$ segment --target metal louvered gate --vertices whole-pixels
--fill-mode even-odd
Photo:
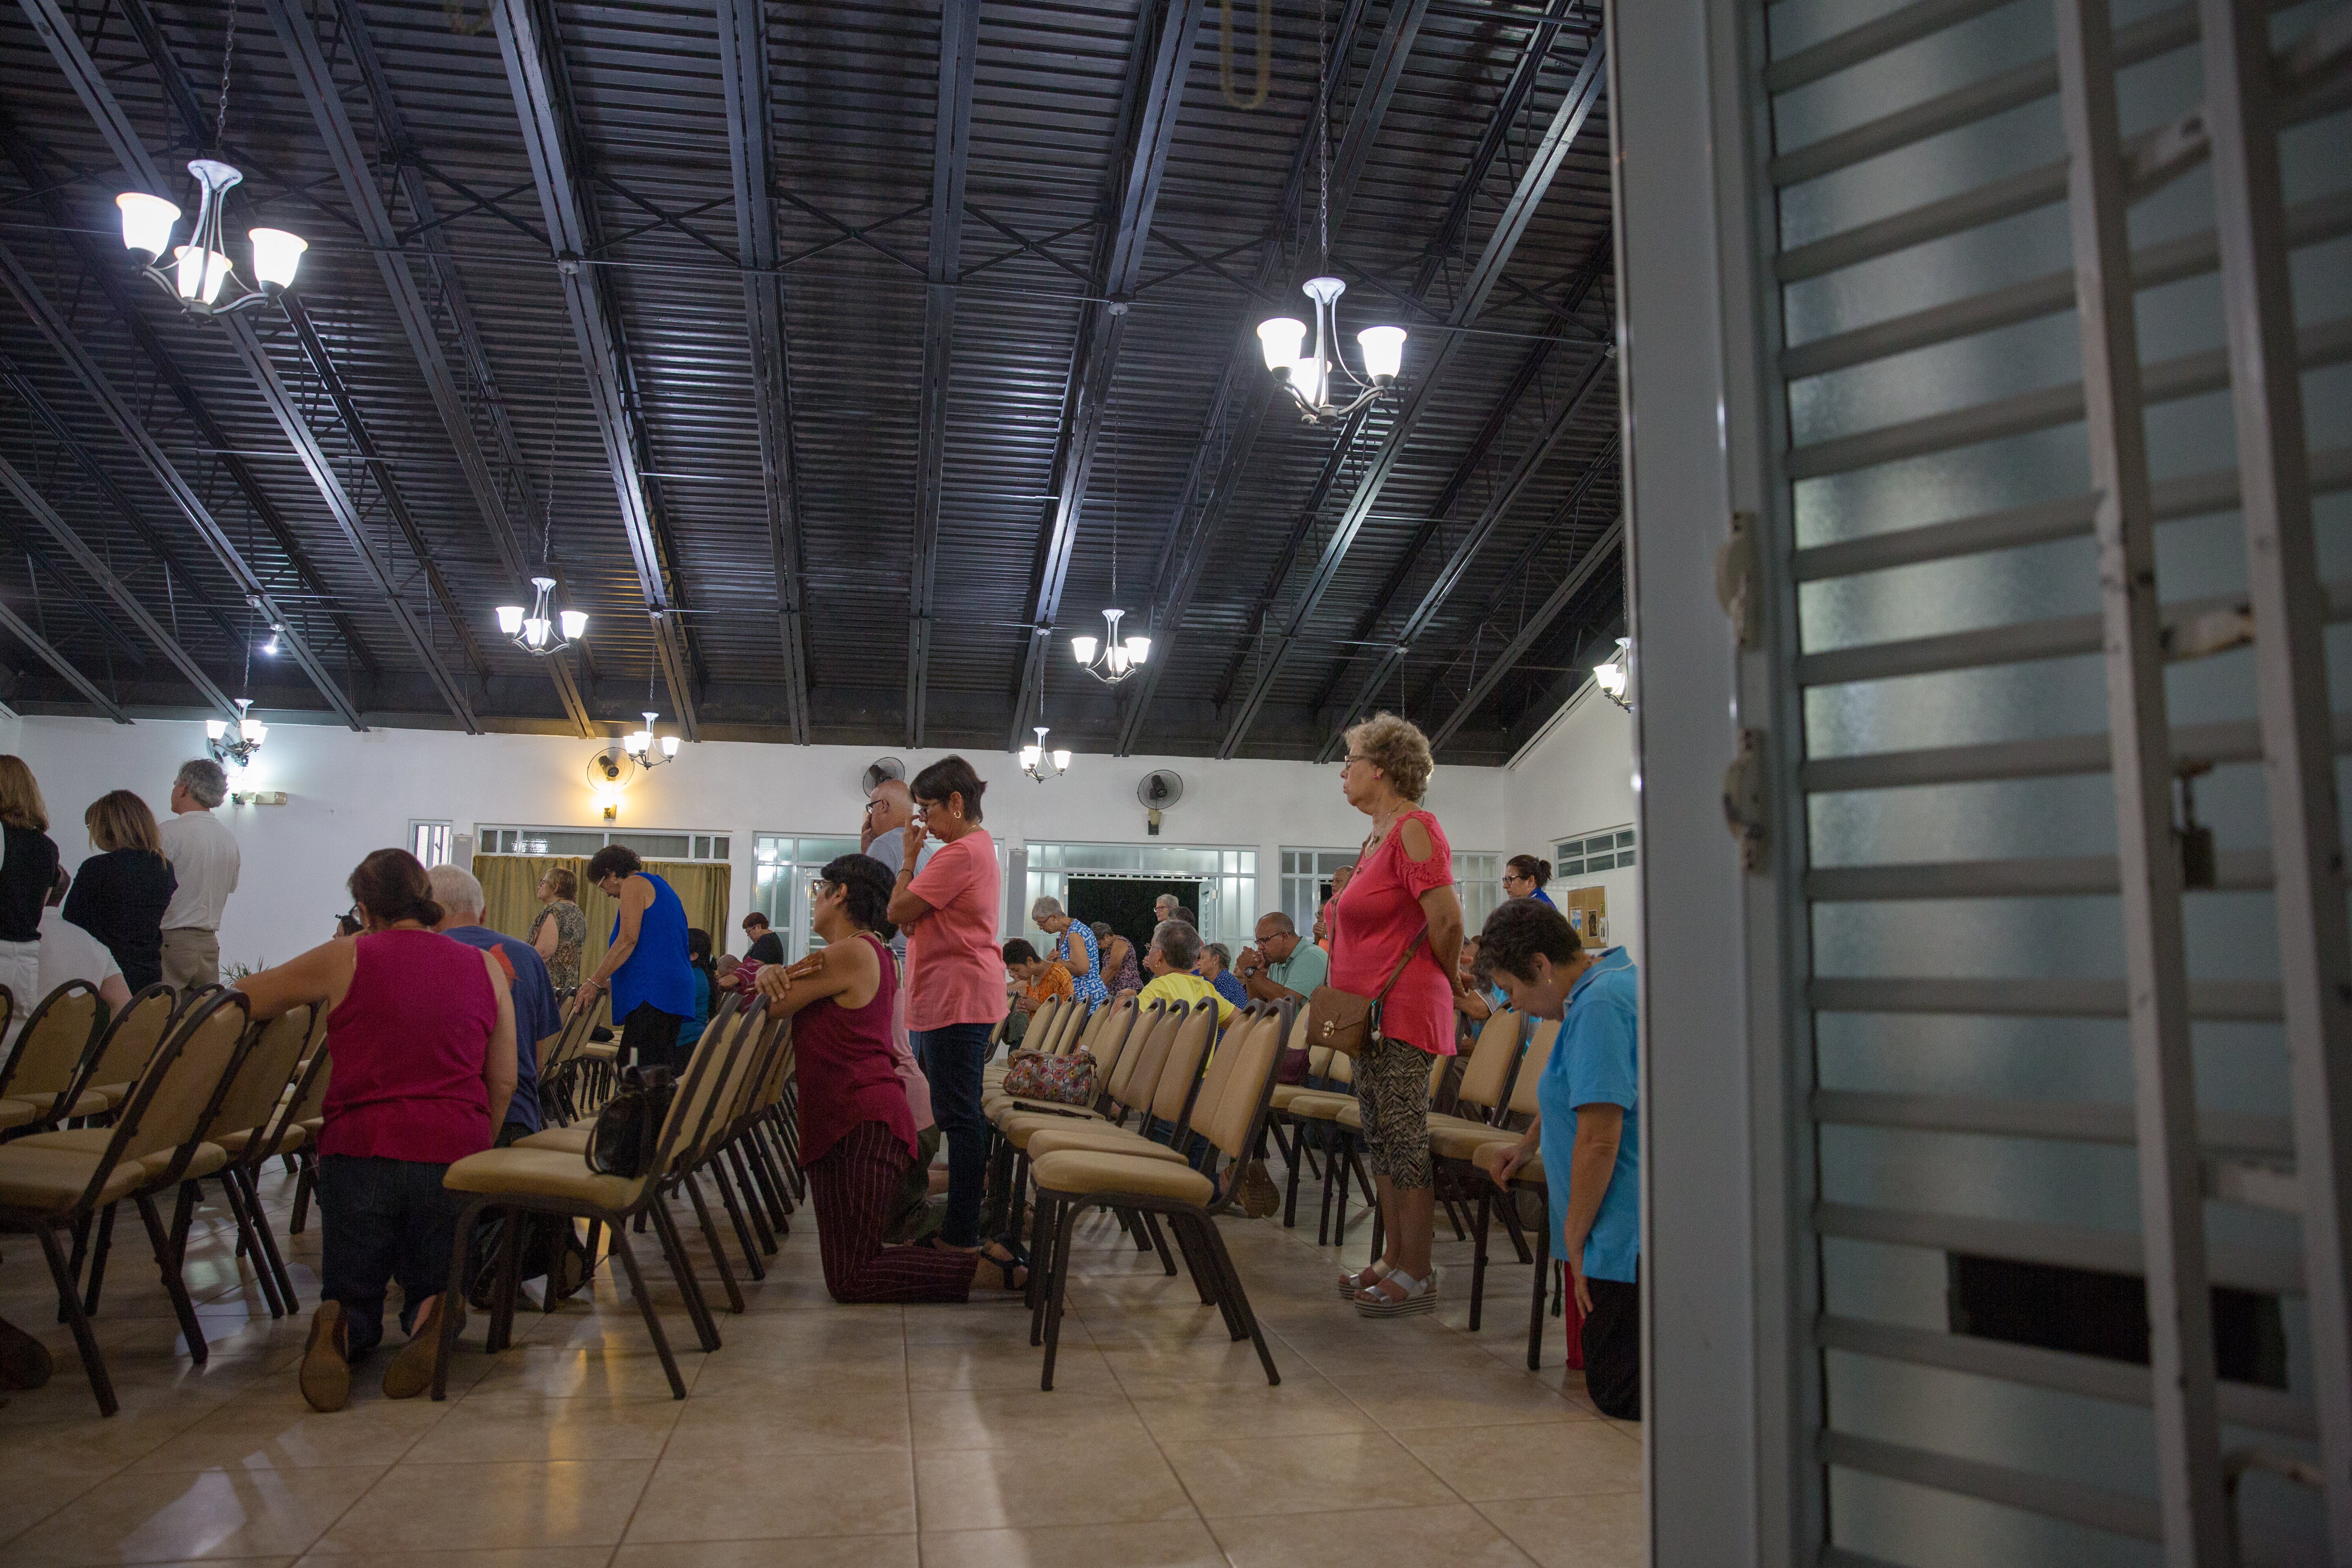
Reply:
[[[1650,976],[1670,962],[1677,922],[1714,922],[1700,952],[1742,955],[1720,1023],[1746,1037],[1745,1126],[1677,1077],[1697,1050],[1673,995],[1644,994],[1654,1561],[1733,1542],[1676,1522],[1700,1393],[1675,1386],[1693,1294],[1675,1255],[1699,1206],[1677,1186],[1675,1132],[1746,1135],[1754,1289],[1746,1324],[1754,1394],[1745,1557],[1800,1564],[2352,1563],[2352,1381],[2344,1223],[2352,1205],[2352,972],[2337,761],[2352,734],[2352,5],[2194,0],[1658,1],[1706,58],[1707,80],[1679,94],[1713,129],[1698,170],[1643,166],[1642,129],[1663,133],[1675,22],[1621,5],[1612,19],[1623,179],[1629,502]],[[1655,216],[1670,195],[1644,178],[1701,186],[1717,239],[1716,321],[1683,324],[1657,299],[1673,261]],[[1664,776],[1711,753],[1749,855],[1734,942],[1694,848],[1693,784]],[[1659,477],[1674,464],[1711,464],[1724,497],[1722,592],[1746,611],[1744,637],[1694,638],[1696,491]],[[1709,355],[1721,412],[1704,427],[1675,402]]]

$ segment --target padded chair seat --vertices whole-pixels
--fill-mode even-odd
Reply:
[[[1101,1118],[1093,1116],[1061,1116],[1040,1112],[1019,1112],[1008,1117],[999,1124],[999,1132],[1017,1149],[1026,1152],[1031,1138],[1041,1131],[1085,1127],[1102,1127],[1108,1125]]]
[[[1342,1110],[1356,1106],[1357,1100],[1353,1094],[1322,1090],[1307,1090],[1293,1096],[1284,1108],[1294,1119],[1318,1121],[1336,1121]]]
[[[1186,1163],[1185,1158],[1171,1147],[1147,1140],[1139,1134],[1125,1130],[1102,1126],[1063,1129],[1041,1129],[1033,1134],[1025,1149],[1033,1162],[1055,1152],[1084,1152],[1125,1154]]]
[[[1471,1163],[1491,1178],[1520,1140],[1516,1136],[1509,1136],[1498,1141],[1487,1142],[1475,1150],[1468,1157]],[[1513,1181],[1516,1186],[1539,1188],[1547,1185],[1544,1166],[1539,1159],[1530,1159],[1516,1173]]]
[[[61,1113],[67,1119],[100,1115],[112,1107],[103,1095],[95,1091],[86,1091]],[[10,1099],[33,1106],[37,1118],[52,1117],[64,1091],[15,1093]]]
[[[1433,1156],[1457,1161],[1471,1159],[1477,1151],[1502,1139],[1509,1145],[1517,1142],[1517,1134],[1488,1125],[1465,1123],[1457,1125],[1449,1119],[1443,1122],[1433,1116],[1430,1131],[1430,1145]]]
[[[580,1125],[543,1130],[519,1139],[509,1147],[524,1149],[558,1151],[567,1152],[576,1158],[584,1157],[593,1134],[593,1124],[583,1123]]]
[[[1102,1120],[1101,1114],[1090,1108],[1066,1105],[1051,1102],[1008,1099],[1003,1102],[1000,1110],[990,1117],[1001,1126],[1009,1116],[1043,1116],[1064,1120]]]
[[[1079,1196],[1106,1194],[1129,1194],[1206,1206],[1213,1198],[1215,1190],[1210,1179],[1183,1163],[1123,1154],[1084,1151],[1064,1151],[1041,1157],[1032,1164],[1032,1173],[1040,1191]]]
[[[36,1147],[29,1139],[0,1146],[0,1209],[36,1214],[61,1214],[71,1209],[89,1186],[101,1157],[74,1150]],[[97,1199],[100,1207],[130,1196],[145,1184],[146,1174],[137,1163],[124,1163],[110,1173]]]
[[[104,1151],[115,1134],[112,1128],[89,1128],[34,1134],[8,1147],[30,1147],[68,1152],[95,1161]],[[206,1142],[197,1145],[183,1179],[196,1179],[213,1175],[228,1163],[228,1152],[220,1144]],[[145,1155],[138,1163],[125,1162],[125,1167],[143,1170],[145,1178],[139,1184],[142,1187],[160,1179],[168,1171],[176,1149],[167,1149]]]
[[[264,1158],[289,1153],[303,1146],[308,1141],[308,1134],[299,1124],[285,1129],[275,1146]],[[233,1159],[246,1154],[251,1142],[251,1131],[224,1134],[219,1142]]]
[[[110,1109],[119,1108],[129,1096],[134,1085],[131,1080],[118,1083],[90,1085],[89,1092],[104,1097]]]
[[[26,1124],[37,1119],[38,1110],[29,1102],[11,1099],[0,1100],[0,1131]]]
[[[576,1152],[517,1146],[478,1152],[452,1164],[444,1175],[445,1188],[457,1192],[491,1194],[524,1194],[583,1204],[608,1210],[625,1209],[640,1196],[646,1180],[603,1175],[591,1172]]]
[[[590,1041],[582,1046],[580,1053],[583,1057],[604,1061],[612,1061],[617,1059],[618,1041],[602,1042]]]
[[[1332,1119],[1341,1129],[1352,1131],[1362,1131],[1361,1101],[1350,1099]]]

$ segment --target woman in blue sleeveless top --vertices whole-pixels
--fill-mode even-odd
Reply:
[[[613,1019],[621,1028],[620,1059],[681,1069],[685,1054],[679,1029],[695,1013],[694,977],[688,949],[688,921],[680,900],[664,879],[646,872],[634,850],[609,845],[590,859],[587,879],[621,905],[608,949],[594,973],[582,982],[574,1006],[593,1006],[601,994],[610,992]]]

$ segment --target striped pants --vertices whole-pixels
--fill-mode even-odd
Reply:
[[[884,1121],[862,1121],[804,1169],[814,1209],[823,1268],[829,1294],[841,1303],[919,1302],[965,1302],[968,1299],[975,1264],[969,1255],[939,1248],[884,1246],[882,1237],[897,1201],[909,1159],[905,1147]]]

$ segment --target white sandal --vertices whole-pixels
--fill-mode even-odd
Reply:
[[[1352,1300],[1364,1289],[1388,1276],[1391,1270],[1384,1260],[1376,1260],[1362,1270],[1342,1273],[1339,1277],[1339,1292],[1344,1299]]]
[[[1400,1270],[1394,1270],[1384,1277],[1384,1281],[1397,1283],[1406,1291],[1402,1298],[1394,1298],[1374,1291],[1369,1295],[1359,1295],[1356,1304],[1359,1314],[1370,1318],[1385,1318],[1433,1311],[1437,1304],[1437,1288],[1434,1268],[1429,1279],[1418,1279]]]

